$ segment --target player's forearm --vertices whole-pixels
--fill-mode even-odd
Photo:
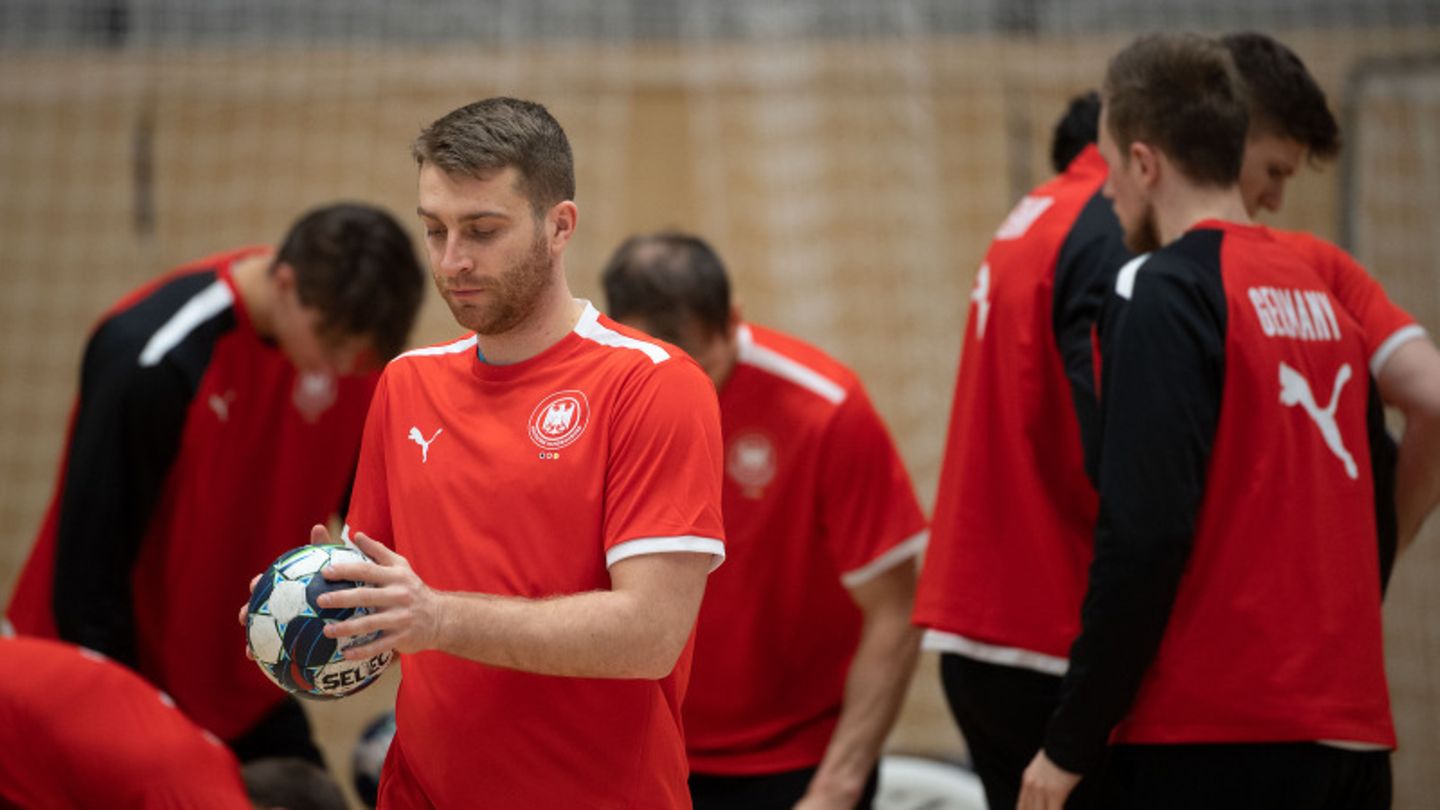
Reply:
[[[575,677],[659,679],[671,672],[687,640],[694,621],[684,624],[647,610],[638,594],[613,591],[594,591],[540,600],[453,592],[439,594],[441,606],[436,649],[485,664],[540,674]]]
[[[1396,511],[1399,547],[1403,549],[1414,539],[1426,517],[1440,499],[1440,351],[1429,338],[1408,340],[1395,349],[1376,376],[1381,398],[1388,405],[1399,409],[1405,417],[1405,429],[1399,445],[1396,474]]]
[[[1404,433],[1399,444],[1396,474],[1396,508],[1399,547],[1402,551],[1413,542],[1426,518],[1440,501],[1440,418],[1433,416],[1408,417]]]
[[[894,723],[912,677],[919,648],[920,630],[910,623],[908,601],[898,607],[867,618],[847,679],[840,719],[809,789],[810,795],[842,798],[851,806],[858,799],[879,756],[886,737]]]

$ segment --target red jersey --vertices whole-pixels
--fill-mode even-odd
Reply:
[[[1112,725],[1114,742],[1151,744],[1334,741],[1394,747],[1381,641],[1381,597],[1370,442],[1372,423],[1383,419],[1370,386],[1368,337],[1312,264],[1264,228],[1206,220],[1163,249],[1123,267],[1102,323],[1105,425],[1098,482],[1102,505],[1083,624],[1044,748],[1061,767],[1080,772],[1097,759]]]
[[[925,544],[925,522],[907,473],[882,422],[854,373],[812,346],[761,326],[740,326],[738,361],[719,393],[725,447],[724,516],[727,547],[727,565],[710,578],[698,624],[691,687],[683,710],[691,768],[698,772],[727,775],[778,772],[814,766],[822,759],[841,709],[846,675],[860,635],[862,616],[847,590],[918,554]]]
[[[0,793],[0,805],[40,810],[101,807],[128,810],[250,810],[237,762],[225,746],[178,711],[171,700],[133,672],[93,652],[67,644],[35,638],[0,638]]]
[[[1358,323],[1362,330],[1370,374],[1376,377],[1396,348],[1408,341],[1424,335],[1424,331],[1409,314],[1395,304],[1374,277],[1343,249],[1309,233],[1266,229],[1276,240],[1298,253],[1320,276],[1337,301]]]
[[[1115,731],[1120,742],[1177,742],[1337,740],[1395,746],[1383,662],[1372,481],[1366,432],[1370,350],[1366,334],[1305,259],[1281,247],[1265,228],[1203,222],[1192,234],[1218,242],[1216,261],[1225,296],[1223,397],[1190,561],[1159,651],[1129,715]]]
[[[1067,169],[1022,200],[999,229],[977,277],[963,345],[929,548],[921,574],[914,615],[916,623],[927,628],[925,648],[1062,675],[1069,647],[1077,632],[1097,510],[1097,496],[1086,472],[1083,434],[1095,411],[1091,329],[1106,287],[1099,279],[1114,273],[1126,256],[1119,227],[1108,202],[1100,194],[1107,166],[1092,144]]]
[[[720,507],[721,439],[714,387],[692,359],[613,322],[588,305],[572,332],[532,359],[502,367],[479,360],[474,337],[405,354],[386,366],[368,420],[346,531],[362,532],[394,547],[432,588],[538,599],[610,588],[609,566],[631,556],[666,551],[725,555]],[[386,806],[661,808],[689,808],[680,709],[690,668],[689,644],[673,671],[661,680],[555,677],[493,667],[435,651],[403,656],[395,741],[382,778],[381,801]]]
[[[342,378],[334,392],[335,402],[312,419],[301,412],[296,370],[278,347],[257,335],[229,273],[233,262],[261,251],[250,249],[211,256],[134,292],[103,317],[87,344],[81,386],[55,496],[7,611],[18,633],[71,640],[133,667],[170,695],[188,716],[223,739],[234,739],[285,698],[245,656],[234,622],[236,607],[247,599],[249,579],[285,550],[305,542],[311,525],[324,522],[339,508],[350,479],[376,374]]]

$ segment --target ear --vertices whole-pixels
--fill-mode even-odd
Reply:
[[[549,245],[552,251],[557,251],[563,248],[574,234],[578,221],[578,209],[573,201],[565,200],[552,207],[547,215],[546,229]]]
[[[1161,171],[1160,153],[1148,144],[1136,140],[1129,146],[1129,157],[1137,178],[1144,188],[1151,189],[1158,183]]]
[[[727,342],[732,342],[736,340],[739,325],[743,322],[739,301],[732,301],[724,332]]]
[[[269,274],[278,291],[286,293],[294,289],[297,283],[294,268],[286,262],[276,262],[272,267]]]

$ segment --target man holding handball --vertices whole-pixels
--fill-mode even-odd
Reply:
[[[679,718],[690,662],[690,640],[708,572],[723,559],[720,422],[713,385],[686,355],[612,322],[568,291],[562,256],[577,224],[571,151],[563,130],[540,104],[493,97],[458,109],[426,127],[412,148],[419,168],[419,207],[435,284],[468,337],[403,354],[384,370],[368,420],[345,535],[374,561],[332,566],[325,575],[372,585],[320,597],[323,607],[366,606],[376,613],[327,627],[333,637],[383,631],[380,640],[345,653],[355,659],[393,648],[401,653],[404,672],[397,703],[397,731],[381,777],[381,807],[688,807],[685,752]]]

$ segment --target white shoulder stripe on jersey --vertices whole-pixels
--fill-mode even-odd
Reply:
[[[707,553],[712,555],[712,562],[709,571],[713,572],[721,565],[725,557],[724,543],[719,539],[694,536],[675,536],[671,537],[640,538],[621,542],[606,552],[606,564],[607,568],[622,560],[647,554],[676,552]]]
[[[841,583],[848,588],[854,588],[871,580],[895,566],[919,555],[928,544],[929,534],[927,529],[918,533],[894,546],[864,565],[841,575]]]
[[[581,337],[609,347],[635,350],[646,354],[655,365],[670,359],[670,354],[659,345],[626,336],[600,324],[598,320],[600,312],[589,302],[585,301],[585,309],[574,330]]]
[[[808,390],[836,405],[842,404],[848,394],[842,386],[812,369],[771,349],[755,344],[753,335],[747,325],[741,324],[737,334],[739,345],[738,362],[756,367],[787,380]]]
[[[447,344],[432,346],[411,350],[398,355],[395,360],[408,357],[445,355],[463,352],[473,348],[477,345],[477,338],[474,334]]]
[[[1404,344],[1412,340],[1426,337],[1426,331],[1417,324],[1411,324],[1396,331],[1379,346],[1372,356],[1369,365],[1372,376],[1378,377],[1380,372],[1393,354]]]
[[[1135,257],[1122,266],[1117,276],[1115,292],[1127,300],[1131,299],[1136,276],[1141,267],[1152,254],[1146,253]]]
[[[1024,649],[986,644],[958,635],[936,630],[926,630],[922,637],[922,650],[957,654],[988,663],[1021,668],[1056,676],[1064,676],[1069,667],[1066,659]]]
[[[197,327],[234,304],[234,295],[230,288],[223,280],[217,279],[183,305],[147,342],[139,357],[139,366],[150,367],[157,365],[166,354],[177,346]]]

